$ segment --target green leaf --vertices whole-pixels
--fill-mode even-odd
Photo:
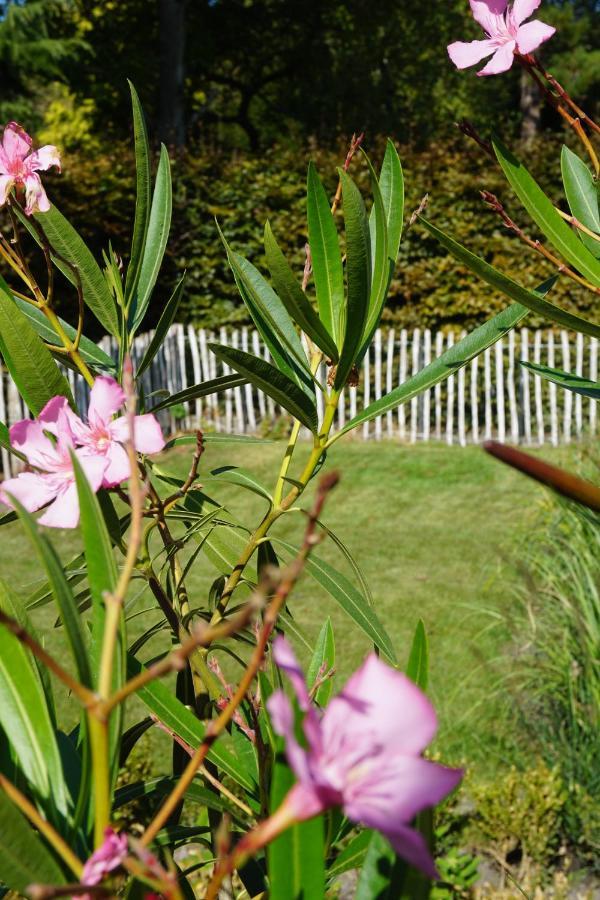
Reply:
[[[200,532],[198,536],[204,540],[204,550],[205,554],[219,572],[224,575],[229,575],[234,569],[247,544],[248,533],[230,523],[223,523],[206,532]],[[255,563],[253,558],[243,572],[245,577],[254,580],[256,575]]]
[[[254,265],[230,248],[220,228],[217,226],[221,240],[226,250],[229,263],[241,296],[277,367],[311,397],[314,393],[313,381],[307,358],[298,333],[293,322],[279,297]]]
[[[167,796],[177,784],[177,778],[158,777],[147,781],[132,782],[117,790],[114,799],[114,808],[116,809],[143,797],[150,798],[161,798]],[[201,784],[193,782],[189,787],[184,796],[193,802],[205,807],[221,812],[227,812],[236,819],[241,819],[240,810],[233,803],[229,803],[216,792],[204,788]]]
[[[266,222],[264,240],[267,263],[275,288],[280,299],[291,318],[325,354],[336,363],[338,359],[338,351],[335,343],[306,296],[291,269],[272,232],[269,222]]]
[[[221,392],[231,388],[246,384],[247,378],[234,374],[224,376],[189,387],[166,398],[153,406],[150,411],[155,413],[160,410],[198,398]]]
[[[397,258],[402,234],[404,206],[404,181],[401,163],[393,142],[388,138],[379,180],[379,185],[385,210],[388,235],[388,253],[390,261],[390,268],[389,279],[391,279]]]
[[[307,671],[307,683],[311,688],[320,676],[335,667],[335,645],[333,629],[330,617],[327,617],[321,628],[315,645],[315,649]],[[315,696],[316,701],[323,707],[327,705],[333,691],[333,682],[330,676],[317,690]]]
[[[114,592],[118,578],[118,573],[111,542],[100,504],[91,487],[76,455],[71,454],[80,507],[80,528],[82,536],[92,603],[92,630],[90,652],[93,683],[98,686],[105,623],[105,592]],[[112,713],[109,722],[109,748],[113,783],[118,769],[119,745],[123,721],[123,706],[119,705]],[[125,657],[126,645],[124,618],[122,611],[113,662],[112,688],[117,689],[123,684],[125,673]]]
[[[600,263],[581,242],[577,236],[556,211],[553,204],[519,160],[506,148],[494,140],[493,144],[496,155],[505,175],[522,203],[547,239],[552,243],[556,250],[586,278],[596,286],[600,286]]]
[[[472,253],[420,216],[420,221],[435,238],[453,255],[489,284],[523,306],[545,318],[555,322],[563,327],[595,337],[600,337],[600,326],[595,325],[550,303],[540,295],[548,292],[556,281],[556,277],[548,280],[533,291],[523,287]]]
[[[571,213],[579,222],[600,236],[600,213],[597,183],[587,165],[574,153],[567,147],[563,145],[561,157],[561,166],[564,189]],[[600,240],[596,240],[578,230],[579,238],[596,259],[600,258]]]
[[[338,347],[341,348],[343,339],[342,320],[342,313],[344,305],[344,278],[338,236],[334,218],[330,208],[330,204],[314,164],[310,162],[308,167],[307,190],[307,207],[308,235],[316,293],[320,319]]]
[[[390,639],[386,631],[373,609],[366,601],[362,595],[348,579],[331,565],[311,554],[306,563],[306,572],[313,577],[355,622],[374,644],[378,646],[392,662],[396,663],[396,655]],[[272,541],[280,545],[292,557],[296,555],[296,549],[290,544],[278,538],[272,537]]]
[[[0,788],[0,881],[13,891],[25,896],[31,884],[63,885],[67,882],[61,868],[45,844],[20,811]]]
[[[339,172],[342,185],[342,193],[346,238],[347,307],[345,313],[344,339],[335,377],[334,386],[336,390],[343,388],[357,357],[368,314],[371,285],[371,257],[369,229],[365,207],[361,194],[354,182],[341,168]]]
[[[359,361],[369,345],[373,334],[379,323],[383,306],[386,298],[390,274],[390,265],[386,213],[380,189],[375,172],[367,155],[363,152],[370,174],[373,197],[373,204],[369,220],[370,241],[372,265],[372,275],[368,314],[361,346],[358,356]]]
[[[0,624],[0,726],[12,746],[20,768],[39,802],[43,805],[47,815],[56,823],[67,815],[68,802],[60,756],[51,715],[40,679],[32,661],[30,651],[4,626]],[[6,584],[0,581],[0,608],[10,616],[16,604]]]
[[[405,868],[385,838],[378,831],[372,831],[366,854],[361,868],[356,892],[354,900],[397,900],[401,895],[405,872]]]
[[[15,304],[10,291],[4,280],[0,276],[0,352],[19,392],[32,413],[37,416],[50,398],[59,395],[65,396],[73,407],[74,401],[68,383],[59,370],[49,351],[44,345],[30,324],[27,318]]]
[[[172,190],[169,155],[165,146],[161,144],[161,149],[147,231],[137,284],[132,301],[129,319],[131,332],[136,332],[144,318],[162,263],[170,230],[172,210]]]
[[[267,846],[267,852],[270,900],[322,900],[325,896],[325,841],[323,815],[291,826]],[[280,753],[276,757],[272,781],[270,810],[272,814],[278,809],[287,793],[296,780]]]
[[[407,676],[419,687],[424,691],[427,690],[429,666],[429,661],[428,642],[424,624],[422,619],[419,619],[414,634],[406,670]]]
[[[65,629],[66,636],[74,659],[79,680],[87,687],[92,687],[92,679],[88,655],[78,610],[61,562],[48,538],[39,529],[37,523],[16,498],[11,498],[14,507],[31,541],[44,568]]]
[[[506,334],[522,320],[527,313],[527,309],[518,304],[511,305],[468,335],[419,372],[409,378],[401,385],[363,410],[334,435],[334,440],[365,422],[394,408],[416,396],[453,374],[466,365],[469,361]]]
[[[224,434],[213,432],[203,433],[202,438],[204,444],[222,444],[238,443],[245,444],[269,444],[274,442],[273,439],[259,438],[251,435],[241,434]],[[195,434],[188,434],[173,439],[167,442],[165,446],[165,450],[182,445],[196,445],[197,439]]]
[[[81,280],[84,302],[108,332],[117,337],[119,336],[119,322],[115,303],[103,273],[89,249],[73,227],[53,204],[48,212],[34,214],[35,218],[44,231],[53,251],[52,258],[57,267],[73,285],[77,286],[77,280],[72,267],[76,269]],[[39,245],[40,240],[36,230],[22,213],[19,217]]]
[[[522,362],[521,364],[533,373],[564,388],[577,394],[597,400],[600,399],[600,382],[595,382],[576,375],[572,373],[568,373],[542,365],[532,363]]]
[[[62,342],[51,326],[45,315],[36,307],[21,298],[14,296],[14,301],[27,318],[38,335],[45,341],[58,347],[63,347]],[[116,365],[113,359],[91,340],[84,335],[80,335],[79,352],[86,363],[97,369],[113,373],[116,371]],[[65,333],[71,340],[75,339],[77,332],[71,325],[59,317],[59,321]],[[65,361],[64,354],[56,355],[60,361]]]
[[[217,480],[243,487],[266,499],[270,505],[274,502],[268,490],[260,483],[252,473],[240,467],[230,465],[220,467],[211,471],[210,476]]]
[[[140,701],[170,730],[190,746],[197,747],[201,744],[205,736],[205,727],[192,711],[174,696],[172,692],[163,682],[153,681],[141,688],[136,694]],[[256,784],[241,764],[240,759],[232,752],[230,735],[224,734],[212,746],[208,758],[252,795],[256,790]],[[127,670],[129,679],[136,676],[145,668],[136,658],[128,654],[127,659]]]
[[[136,193],[135,216],[129,265],[127,270],[125,294],[127,302],[136,290],[142,262],[148,229],[151,200],[151,171],[150,150],[146,125],[144,115],[138,95],[132,82],[128,80],[131,94],[136,166]]]
[[[164,308],[151,341],[136,372],[136,378],[140,378],[144,371],[148,368],[162,344],[175,318],[183,293],[184,284],[186,275],[184,274],[178,282],[169,300]]]
[[[209,343],[208,347],[220,360],[228,365],[278,403],[312,432],[316,434],[318,430],[318,424],[316,407],[313,401],[292,379],[269,363],[243,351],[219,344]]]
[[[361,869],[370,843],[373,832],[369,829],[362,829],[348,844],[339,854],[331,865],[328,865],[327,874],[330,879],[334,878],[351,869]]]

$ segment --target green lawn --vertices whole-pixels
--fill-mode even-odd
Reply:
[[[334,445],[327,461],[328,467],[338,469],[342,478],[322,517],[350,549],[367,577],[380,618],[385,621],[401,661],[405,660],[416,621],[423,617],[430,640],[431,662],[430,692],[439,712],[441,724],[439,750],[447,761],[467,761],[485,773],[513,760],[518,740],[512,702],[507,702],[502,679],[507,670],[511,611],[516,606],[515,591],[522,579],[518,566],[520,554],[545,496],[543,489],[487,456],[481,449],[425,445],[410,447],[389,442],[375,443],[349,442]],[[369,643],[322,590],[305,574],[291,601],[295,616],[313,639],[328,614],[334,622],[338,652],[338,684],[360,661]],[[241,464],[270,486],[283,451],[281,442],[254,446],[210,445],[202,461],[201,472],[226,464]],[[40,572],[15,524],[2,529],[1,576],[24,596],[36,586]],[[257,523],[265,502],[252,493],[226,485],[206,490],[223,502],[249,527]],[[201,605],[217,572],[203,556],[198,557],[189,583],[193,606]],[[51,606],[37,611],[35,620],[51,646],[60,647]],[[278,523],[276,533],[291,540],[302,537],[304,517],[293,513]],[[48,533],[65,560],[77,549],[77,535],[69,532]],[[317,551],[348,575],[351,568],[330,540]],[[189,455],[181,448],[164,458],[164,466],[183,474],[189,465]],[[132,630],[148,627],[156,617],[150,612],[133,620]],[[140,610],[152,605],[147,596],[138,600]],[[302,445],[297,451],[300,461],[307,451]],[[556,452],[544,451],[545,458],[556,457]]]

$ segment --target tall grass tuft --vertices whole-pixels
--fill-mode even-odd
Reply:
[[[515,670],[521,697],[525,696],[526,727],[547,763],[560,771],[567,793],[564,809],[564,834],[579,858],[600,869],[600,520],[582,509],[556,502],[553,506],[543,541],[536,542],[528,549],[526,563],[529,585],[523,596],[525,615],[521,617],[519,639],[521,654]]]

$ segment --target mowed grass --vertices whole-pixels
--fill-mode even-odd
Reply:
[[[503,678],[510,663],[511,610],[516,606],[515,589],[523,576],[519,569],[521,550],[535,524],[545,492],[539,486],[487,456],[481,449],[428,445],[406,446],[394,442],[368,443],[347,441],[333,446],[326,465],[339,471],[341,479],[324,512],[323,520],[350,549],[370,584],[377,612],[392,638],[402,665],[406,660],[417,619],[423,618],[430,641],[430,694],[439,713],[440,731],[437,749],[447,762],[464,762],[491,774],[521,752],[513,699],[507,701]],[[369,642],[316,582],[305,573],[290,602],[295,618],[313,640],[328,615],[332,618],[337,639],[337,687],[369,650]],[[208,445],[200,467],[203,474],[221,465],[241,465],[268,486],[272,486],[285,446],[280,442],[253,445]],[[0,555],[1,577],[24,597],[39,584],[42,573],[17,524],[3,528]],[[265,509],[265,500],[241,488],[212,484],[205,489],[250,528],[256,525]],[[202,606],[217,571],[201,553],[190,572],[189,583],[192,606]],[[51,605],[36,611],[34,619],[50,648],[64,657],[64,647],[54,623],[56,614]],[[290,513],[276,524],[273,534],[300,543],[305,521],[300,513]],[[46,532],[65,561],[80,547],[76,532]],[[346,559],[329,539],[316,552],[350,577],[354,577]],[[161,465],[182,476],[189,466],[188,448],[179,448],[161,460]],[[131,620],[130,633],[137,634],[161,616],[151,610]],[[149,609],[153,600],[146,595],[139,597],[131,611]],[[297,466],[306,457],[308,446],[297,447]],[[301,506],[309,506],[314,487],[303,498]],[[559,451],[543,450],[545,458],[557,458]],[[307,649],[299,646],[299,653],[306,659]],[[154,641],[144,658],[158,647]]]

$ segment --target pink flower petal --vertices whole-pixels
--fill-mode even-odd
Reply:
[[[538,20],[534,20],[518,28],[517,36],[517,46],[519,53],[524,54],[532,53],[535,50],[543,43],[554,35],[556,29]]]
[[[310,700],[303,671],[300,666],[290,644],[282,635],[275,637],[272,648],[273,658],[278,667],[284,671],[291,683],[297,698],[300,709],[305,712],[310,708]]]
[[[438,880],[439,876],[424,836],[413,828],[399,824],[390,829],[389,823],[383,833],[398,855],[415,868],[420,869],[432,880]]]
[[[517,43],[513,40],[506,43],[497,50],[492,58],[483,69],[476,74],[479,76],[485,76],[499,74],[510,69],[514,60],[514,51]]]
[[[107,459],[105,455],[100,455],[93,453],[87,448],[80,448],[75,451],[77,458],[80,463],[82,468],[93,491],[97,492],[102,485],[107,467]]]
[[[104,842],[92,855],[84,865],[81,879],[82,883],[91,886],[99,884],[105,876],[120,866],[127,856],[128,848],[127,834],[117,835],[111,827],[105,829]]]
[[[0,206],[5,204],[12,189],[15,183],[14,179],[11,175],[0,174]]]
[[[294,710],[288,698],[282,690],[276,690],[267,701],[267,707],[275,732],[286,740],[286,755],[289,765],[301,783],[310,784],[312,780],[308,764],[308,757],[306,752],[300,745],[295,737],[294,718]]]
[[[473,17],[478,24],[491,36],[503,26],[503,16],[507,6],[507,0],[470,0],[470,5]]]
[[[103,478],[103,487],[109,487],[116,486],[129,479],[131,472],[129,458],[127,452],[120,443],[114,441],[110,443],[105,454],[105,459],[107,464]]]
[[[537,10],[541,4],[541,0],[514,0],[511,11],[512,19],[517,27],[519,26]]]
[[[422,809],[435,806],[455,788],[462,778],[462,771],[444,767],[419,757],[402,755],[388,746],[382,759],[373,758],[362,763],[357,773],[351,777],[349,786],[344,793],[344,809],[350,818],[383,830],[382,822],[410,822]]]
[[[134,428],[135,449],[139,452],[147,454],[159,452],[164,448],[165,442],[159,422],[153,414],[146,414],[135,417]],[[108,429],[112,439],[125,443],[130,439],[128,420],[124,415],[108,423]]]
[[[3,138],[3,149],[5,154],[9,161],[23,160],[29,154],[32,144],[32,139],[18,123],[14,122],[9,122],[5,128]]]
[[[112,417],[122,406],[125,400],[125,394],[120,385],[112,378],[108,376],[97,377],[91,390],[88,418],[91,425],[106,425],[111,421]]]
[[[24,454],[32,465],[42,469],[47,469],[49,465],[56,460],[56,449],[45,433],[43,424],[37,420],[20,420],[11,426],[9,432],[11,445],[17,450]]]
[[[368,729],[373,731],[379,743],[385,746],[393,747],[395,751],[408,754],[419,753],[429,744],[437,729],[437,721],[434,709],[427,697],[413,682],[402,673],[386,665],[372,653],[351,677],[340,694],[328,704],[322,721],[323,741],[326,746],[332,745],[341,733],[351,742],[353,734],[358,738]]]
[[[309,785],[302,783],[298,783],[290,789],[283,802],[287,805],[291,807],[294,817],[298,821],[303,821],[311,818],[321,813],[326,807],[318,792]]]
[[[52,145],[46,145],[28,156],[26,160],[26,166],[29,171],[45,171],[54,166],[58,168],[59,172],[61,171],[61,162],[59,153],[56,147]]]
[[[47,403],[38,416],[39,421],[43,422],[45,430],[53,434],[58,436],[60,430],[68,429],[71,433],[72,438],[75,442],[79,440],[83,437],[87,430],[82,420],[74,413],[65,397],[60,396],[56,396]]]
[[[46,212],[50,209],[50,203],[41,181],[37,174],[33,173],[25,176],[23,180],[25,185],[25,198],[26,202],[24,212],[28,215],[32,215],[35,211]]]
[[[30,512],[34,512],[49,503],[56,496],[56,491],[47,475],[29,472],[22,472],[14,478],[5,480],[2,484],[0,490],[0,500],[7,505],[12,507],[9,494],[13,496]]]
[[[44,513],[39,520],[39,524],[50,527],[65,528],[75,528],[79,521],[79,516],[80,512],[77,491],[74,483],[70,483],[64,487],[62,491],[58,493],[54,502],[49,505]]]
[[[479,63],[481,60],[495,52],[497,48],[497,43],[493,40],[477,40],[469,42],[464,42],[458,41],[451,44],[447,47],[447,51],[451,60],[458,69],[464,69]]]

